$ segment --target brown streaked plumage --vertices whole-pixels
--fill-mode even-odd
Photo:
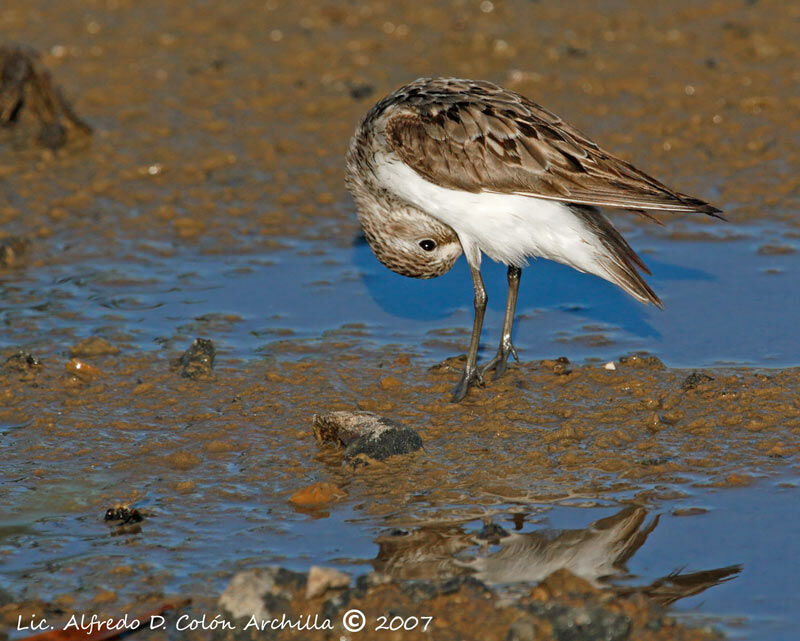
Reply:
[[[353,136],[347,156],[347,184],[357,204],[359,219],[374,253],[384,265],[404,275],[427,278],[447,272],[463,248],[472,274],[475,291],[475,321],[464,375],[454,394],[454,400],[461,400],[473,382],[482,382],[482,373],[494,368],[497,377],[504,371],[509,354],[516,355],[510,339],[520,273],[530,256],[548,258],[600,276],[616,284],[642,302],[662,303],[640,274],[649,270],[597,207],[627,209],[654,219],[652,212],[698,212],[721,218],[719,210],[703,201],[673,190],[598,146],[578,130],[527,98],[488,82],[446,78],[416,80],[384,98],[369,111]],[[509,294],[501,342],[496,356],[479,371],[476,362],[486,297],[480,273],[481,253],[509,265]]]

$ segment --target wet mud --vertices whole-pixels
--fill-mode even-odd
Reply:
[[[223,612],[218,598],[236,572],[278,565],[298,574],[283,589],[281,608],[341,618],[346,602],[374,617],[391,612],[435,616],[434,639],[711,639],[719,621],[697,604],[694,619],[680,618],[680,603],[698,595],[730,594],[756,563],[725,547],[725,531],[703,529],[704,518],[724,512],[722,495],[795,501],[800,447],[800,369],[759,367],[772,362],[800,365],[788,339],[752,364],[672,368],[651,354],[626,355],[624,332],[653,338],[635,311],[632,325],[618,319],[630,309],[613,298],[600,312],[554,335],[559,348],[531,356],[455,405],[448,402],[465,350],[469,315],[422,332],[422,339],[405,331],[414,306],[401,290],[385,307],[401,321],[342,318],[353,285],[366,269],[352,252],[360,232],[342,182],[345,146],[360,117],[379,96],[420,75],[452,75],[488,79],[531,97],[669,185],[722,207],[729,222],[664,217],[664,228],[632,216],[613,219],[625,234],[721,254],[747,243],[747,259],[776,291],[790,291],[800,229],[799,7],[786,3],[434,2],[425,4],[280,2],[278,0],[215,5],[124,0],[29,2],[0,8],[5,46],[20,42],[39,52],[38,62],[93,135],[67,137],[57,149],[42,147],[39,122],[27,109],[12,128],[0,130],[0,433],[4,460],[0,482],[0,616],[13,639],[18,616],[33,613],[59,624],[74,611],[109,615],[148,610],[169,595],[193,596],[193,615]],[[417,432],[423,447],[364,465],[351,465],[341,448],[316,442],[312,417],[335,411],[371,412]],[[636,511],[618,550],[603,548],[582,566],[539,566],[543,541],[567,541],[569,550],[603,525]],[[258,282],[259,268],[280,265],[285,249],[315,264],[287,307],[270,303],[271,275]],[[718,295],[734,301],[718,334],[740,349],[737,328],[763,325],[759,290],[724,289]],[[250,276],[245,287],[188,319],[163,301],[169,292],[188,306],[219,273]],[[305,601],[305,575],[313,564],[344,568],[354,578],[350,586]],[[720,539],[719,556],[670,577],[693,549],[693,528]],[[570,281],[551,308],[571,315],[579,297]],[[671,540],[648,544],[677,563],[666,568],[644,543],[670,531]],[[688,332],[706,313],[679,306]],[[367,289],[374,299],[395,291],[383,281]],[[762,572],[781,585],[780,561]],[[532,327],[548,310],[525,309]],[[773,524],[789,536],[791,515]],[[305,277],[293,264],[280,279]],[[782,590],[766,590],[783,611]],[[149,633],[155,639],[178,634],[173,630]]]
[[[505,377],[478,390],[459,406],[445,400],[458,378],[458,360],[427,369],[410,354],[363,352],[353,340],[318,345],[315,356],[297,361],[275,353],[268,362],[216,365],[212,379],[186,379],[163,358],[107,353],[90,361],[103,375],[89,379],[76,376],[57,361],[21,369],[15,354],[4,368],[2,421],[7,441],[6,463],[26,480],[7,484],[10,502],[35,521],[59,515],[94,537],[102,537],[100,519],[114,500],[147,507],[148,517],[113,535],[138,533],[118,562],[90,554],[73,560],[55,576],[41,577],[30,587],[74,608],[100,608],[107,613],[166,585],[187,590],[185,571],[157,553],[163,541],[172,541],[178,556],[196,547],[183,537],[203,539],[200,559],[228,543],[228,526],[215,523],[245,508],[247,526],[232,518],[231,530],[273,528],[291,511],[324,521],[344,504],[358,505],[359,518],[392,530],[379,536],[375,570],[390,577],[438,580],[476,572],[457,555],[481,536],[497,546],[508,534],[502,528],[466,533],[460,523],[513,513],[524,520],[531,506],[571,501],[588,506],[620,501],[653,510],[701,488],[748,487],[796,466],[800,433],[799,371],[705,370],[701,372],[667,369],[654,357],[631,356],[615,362],[616,369],[551,361],[512,366]],[[353,467],[340,449],[316,441],[313,413],[354,408],[380,413],[419,430],[424,450]],[[482,576],[491,586],[526,580],[532,587],[560,566],[557,561],[536,573],[536,557],[512,548],[512,567],[499,576],[484,568]],[[601,598],[613,611],[652,607],[642,591],[634,590],[643,600],[635,607],[613,592]],[[312,482],[323,484],[329,494],[311,501],[296,498]],[[447,599],[432,609],[441,621],[463,606]],[[627,555],[609,550],[596,553],[609,568]],[[347,533],[331,524],[324,535],[334,540]],[[498,613],[497,630],[508,630],[512,619]],[[567,544],[569,557],[578,556],[579,541]],[[15,565],[25,562],[22,550],[10,553]],[[682,638],[673,629],[651,638]],[[459,599],[488,599],[469,591]],[[615,574],[600,567],[596,577]],[[595,579],[593,592],[607,583]],[[88,582],[94,589],[75,591]]]

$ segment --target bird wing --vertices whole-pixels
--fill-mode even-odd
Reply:
[[[545,109],[520,95],[488,83],[464,83],[456,86],[445,84],[411,92],[389,115],[386,122],[386,139],[401,160],[427,180],[443,187],[473,192],[487,191],[519,194],[579,204],[636,210],[655,210],[677,212],[701,212],[717,217],[720,210],[703,201],[672,190],[627,162],[606,152],[576,129]]]

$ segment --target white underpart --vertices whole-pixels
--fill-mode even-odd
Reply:
[[[476,193],[442,187],[428,181],[391,153],[381,158],[377,165],[377,177],[388,189],[426,213],[450,226],[457,234],[467,257],[476,265],[480,263],[480,252],[501,263],[522,267],[526,265],[528,257],[541,257],[563,263],[581,271],[609,278],[601,257],[605,252],[599,238],[562,202],[521,195],[485,191]]]

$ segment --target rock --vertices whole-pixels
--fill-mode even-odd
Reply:
[[[704,383],[714,380],[711,376],[696,371],[685,378],[680,388],[684,391],[692,390]]]
[[[107,510],[104,516],[104,521],[119,521],[126,524],[129,523],[141,522],[144,518],[142,514],[135,508],[132,509],[126,506],[116,506]]]
[[[337,411],[313,416],[313,430],[318,443],[329,443],[345,448],[344,455],[347,460],[366,457],[379,461],[383,461],[392,456],[413,452],[422,448],[422,440],[418,433],[413,429],[370,412]]]
[[[372,635],[367,638],[422,638],[485,639],[489,630],[493,639],[509,641],[530,641],[541,637],[558,641],[656,641],[668,638],[708,641],[718,638],[716,631],[690,630],[666,619],[662,606],[656,605],[635,590],[627,596],[616,595],[614,590],[595,590],[588,594],[567,590],[568,597],[534,601],[522,594],[514,596],[502,589],[496,590],[472,576],[426,579],[403,579],[373,572],[359,577],[351,588],[349,577],[335,570],[312,567],[308,576],[274,567],[242,571],[233,577],[218,600],[219,608],[234,626],[211,636],[216,641],[238,641],[258,639],[340,639],[343,614],[352,609],[359,609],[370,622],[390,612],[413,623],[422,614],[432,617],[430,628],[424,632],[419,626],[414,634]],[[258,623],[283,622],[288,627],[293,621],[297,634],[266,628],[259,634],[245,628],[246,621]],[[313,634],[307,624],[329,621],[328,633]],[[714,586],[730,574],[731,569],[724,569],[708,582]],[[336,592],[324,592],[332,587],[323,577],[329,573],[337,577]],[[572,585],[576,577],[563,575],[561,579]],[[670,634],[662,633],[661,628],[668,625]],[[453,611],[467,616],[452,617]],[[320,598],[312,604],[307,598]]]
[[[466,355],[460,355],[447,358],[441,362],[433,365],[427,369],[430,372],[449,372],[454,371],[459,372],[463,371],[466,360]]]
[[[75,345],[71,347],[69,353],[70,357],[94,357],[106,355],[111,355],[119,353],[120,349],[101,337],[89,337],[82,340]]]
[[[643,353],[636,353],[620,357],[619,362],[622,365],[638,369],[664,370],[666,367],[662,361],[656,356],[642,352]]]
[[[554,360],[543,360],[540,365],[545,368],[551,369],[555,375],[567,375],[571,373],[570,362],[568,358],[562,356]]]
[[[102,371],[96,367],[76,358],[72,358],[66,363],[65,367],[66,371],[80,380],[84,382],[90,382],[102,376]]]
[[[177,359],[172,363],[175,367],[180,368],[180,375],[185,378],[200,379],[211,377],[214,364],[215,356],[215,349],[211,340],[202,338],[196,338],[190,347]]]
[[[1,369],[7,373],[15,373],[21,375],[23,379],[29,379],[34,377],[41,370],[42,366],[40,360],[31,354],[23,351],[19,351],[6,359]]]
[[[120,505],[108,509],[104,516],[104,521],[108,523],[112,528],[112,536],[131,534],[137,534],[142,531],[140,523],[144,520],[144,516],[139,510]]]
[[[218,605],[237,619],[254,616],[259,620],[266,620],[275,615],[279,616],[285,612],[290,612],[289,602],[294,592],[307,582],[305,575],[276,567],[269,567],[243,571],[235,574],[218,600]]]
[[[628,616],[611,612],[601,607],[593,606],[573,607],[560,602],[549,601],[542,603],[534,602],[526,607],[535,616],[549,622],[553,630],[552,636],[559,641],[622,641],[629,638],[632,625],[632,621]]]
[[[612,371],[616,370],[616,366],[614,362],[610,361],[606,363],[605,362],[604,369]]]
[[[312,599],[322,595],[327,591],[331,589],[342,589],[350,586],[351,578],[348,574],[332,568],[327,568],[319,566],[312,566],[309,570],[305,595],[307,599]]]
[[[306,507],[311,508],[320,506],[346,496],[346,493],[337,486],[331,483],[318,482],[301,489],[296,492],[289,498],[289,502],[299,507]]]
[[[17,267],[22,263],[28,251],[30,243],[28,240],[20,237],[9,237],[0,241],[0,268]]]

